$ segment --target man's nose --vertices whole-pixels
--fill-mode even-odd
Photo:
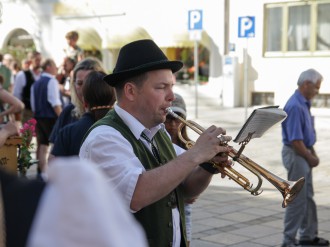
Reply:
[[[175,97],[174,93],[172,89],[169,90],[168,100],[172,102],[173,100],[174,102]]]

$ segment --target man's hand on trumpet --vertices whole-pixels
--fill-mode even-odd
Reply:
[[[219,135],[223,139],[230,141],[232,137],[228,136],[225,136],[226,130],[220,127],[217,127],[213,125],[211,127],[207,128],[204,132],[200,134],[200,137],[196,141],[195,145],[191,149],[191,151],[196,153],[195,159],[196,157],[199,163],[207,162],[214,158],[216,162],[224,162],[228,159],[228,155],[221,156],[217,156],[217,154],[222,153],[229,154],[230,148],[226,146],[222,145],[222,140],[219,139]]]
[[[232,159],[228,159],[229,153],[232,149],[230,145],[229,147],[227,144],[231,139],[231,137],[229,136],[220,135],[222,136],[218,137],[220,141],[220,145],[226,147],[228,151],[219,153],[213,158],[209,161],[213,164],[213,167],[217,169],[220,174],[221,172],[221,178],[225,178],[226,177],[225,168],[233,166],[233,162]]]
[[[211,162],[213,162],[213,166],[218,170],[221,175],[221,178],[225,178],[226,176],[225,168],[228,167],[232,167],[234,164],[232,160],[233,159],[228,159],[228,154],[222,153],[215,156],[218,157],[216,156],[225,157],[226,155],[227,159],[227,160],[223,162],[217,163],[213,161]]]

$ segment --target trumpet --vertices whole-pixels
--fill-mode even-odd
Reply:
[[[253,187],[248,178],[247,178],[237,171],[230,166],[226,166],[209,161],[223,174],[224,174],[234,181],[244,189],[248,191],[255,196],[261,194],[262,190],[260,190],[263,181],[262,177],[269,181],[273,185],[279,190],[283,197],[282,208],[287,207],[296,197],[302,188],[304,184],[305,179],[306,178],[302,177],[296,181],[288,181],[281,178],[275,175],[247,157],[242,154],[244,147],[249,140],[247,140],[238,151],[232,148],[228,155],[230,157],[248,170],[256,176],[258,180],[258,183],[256,187]],[[181,117],[173,112],[171,108],[167,108],[167,113],[178,119],[181,122],[178,129],[178,136],[183,143],[185,143],[186,147],[189,149],[195,144],[194,141],[186,140],[182,135],[182,130],[183,126],[187,126],[200,135],[206,130],[196,123],[190,120],[186,120]],[[220,145],[228,146],[228,141],[222,141],[220,135]]]

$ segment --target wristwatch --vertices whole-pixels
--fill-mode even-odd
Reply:
[[[209,162],[206,162],[199,165],[199,166],[203,168],[205,170],[212,174],[218,174],[219,172],[219,171],[214,164]]]

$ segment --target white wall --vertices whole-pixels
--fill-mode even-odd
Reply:
[[[135,28],[139,27],[145,30],[157,42],[166,44],[172,42],[175,38],[177,34],[188,33],[188,10],[200,9],[203,10],[203,26],[210,39],[211,57],[212,61],[211,68],[215,77],[210,79],[216,79],[221,75],[222,66],[220,54],[223,49],[223,28],[224,24],[223,15],[223,0],[218,1],[210,0],[201,1],[195,0],[187,0],[179,1],[175,0],[161,1],[142,0],[138,1],[125,0],[117,1],[90,1],[92,0],[79,1],[78,5],[74,6],[75,1],[59,1],[61,3],[71,6],[72,10],[63,10],[78,16],[119,14],[125,12],[125,16],[121,16],[101,18],[90,18],[62,19],[52,13],[54,4],[58,1],[48,0],[40,2],[33,0],[25,1],[5,2],[3,21],[0,27],[1,34],[0,39],[0,43],[3,44],[5,38],[10,32],[16,28],[23,28],[32,35],[36,44],[38,49],[45,55],[54,57],[55,61],[60,62],[63,54],[62,51],[65,44],[64,36],[67,31],[78,29],[94,29],[103,40],[115,38],[118,36],[128,33]],[[24,18],[17,18],[17,16],[24,16]],[[102,46],[108,43],[103,41]],[[15,16],[11,14],[15,12]]]
[[[283,105],[296,88],[297,87],[296,82],[301,72],[309,68],[315,68],[325,77],[321,87],[320,93],[330,93],[330,72],[329,67],[330,61],[330,57],[295,57],[287,58],[283,57],[275,58],[265,58],[262,56],[263,38],[263,8],[265,3],[270,2],[275,2],[277,1],[263,0],[258,1],[254,0],[230,0],[231,9],[230,14],[231,24],[230,41],[236,44],[236,55],[242,57],[243,48],[245,48],[247,43],[246,39],[238,38],[238,17],[243,16],[255,16],[256,27],[255,32],[255,38],[250,38],[248,41],[248,52],[251,57],[253,70],[255,70],[258,76],[254,83],[254,91],[275,91],[275,104]]]
[[[53,1],[43,1],[43,5],[36,5],[37,1],[4,2],[2,21],[0,25],[0,45],[2,45],[10,32],[17,28],[23,28],[33,36],[38,49],[45,54],[53,57],[57,62],[61,61],[63,47],[65,43],[64,35],[67,31],[80,28],[93,29],[102,38],[102,48],[107,45],[106,39],[110,39],[120,32],[124,33],[137,27],[142,28],[148,34],[157,41],[164,42],[168,39],[173,39],[176,33],[188,31],[188,10],[203,9],[203,23],[204,31],[211,37],[209,46],[211,50],[210,69],[211,76],[208,85],[204,86],[209,96],[218,99],[224,83],[223,71],[223,55],[224,47],[228,45],[224,43],[224,0],[206,0],[202,1],[196,0],[182,0],[154,1],[148,0],[132,1],[128,0],[114,1],[86,1],[78,5],[85,10],[81,14],[97,14],[101,15],[108,14],[125,13],[125,16],[103,18],[62,20],[51,14]],[[275,104],[283,105],[296,87],[296,82],[299,75],[305,69],[312,67],[320,71],[324,78],[320,93],[330,93],[330,72],[329,68],[330,57],[272,58],[266,58],[262,57],[263,37],[263,11],[264,3],[276,1],[266,0],[230,0],[230,22],[229,42],[235,44],[237,50],[230,55],[237,57],[240,68],[238,77],[242,88],[243,72],[243,49],[247,47],[251,63],[248,71],[249,79],[249,87],[251,91],[266,91],[275,92]],[[238,20],[239,16],[255,16],[256,26],[255,37],[248,40],[238,37]],[[116,53],[110,54],[107,64],[113,67]],[[24,16],[24,18],[15,18],[15,16]],[[11,13],[15,13],[14,17]]]

